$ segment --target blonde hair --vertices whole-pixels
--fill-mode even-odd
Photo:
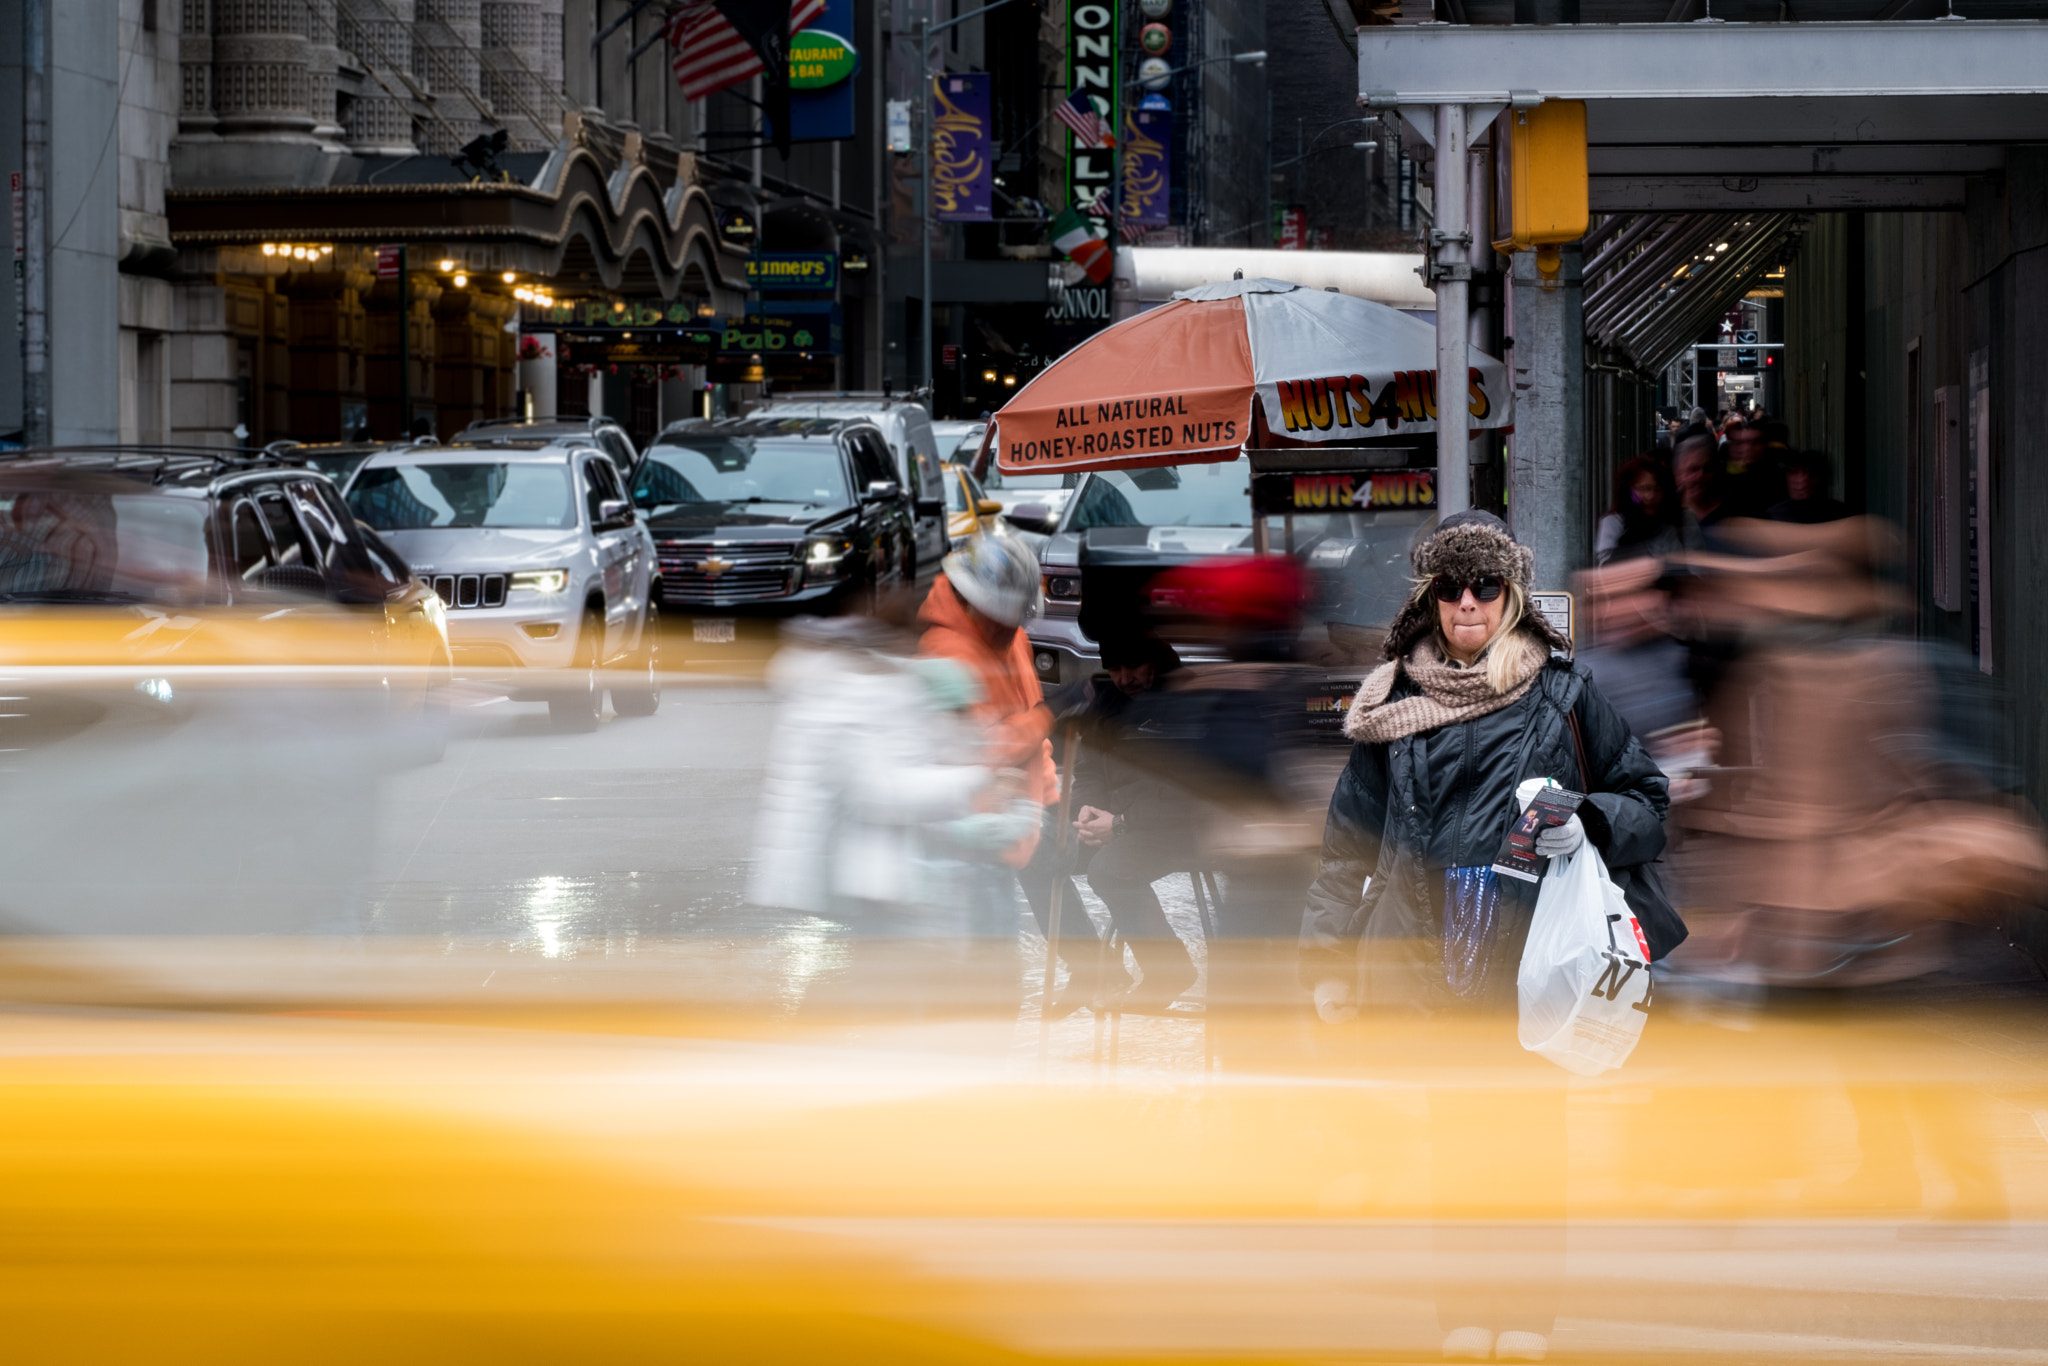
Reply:
[[[1482,648],[1479,658],[1484,659],[1487,682],[1496,695],[1508,693],[1520,680],[1517,674],[1523,662],[1517,651],[1494,648],[1514,637],[1528,612],[1526,591],[1517,580],[1504,577],[1505,599],[1500,626]],[[1434,576],[1417,580],[1410,602],[1418,605],[1433,594]],[[1441,613],[1432,602],[1433,633],[1439,647],[1448,655],[1448,642],[1443,634]]]

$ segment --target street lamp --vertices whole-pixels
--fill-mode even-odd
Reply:
[[[1324,126],[1303,143],[1298,129],[1296,157],[1276,163],[1272,160],[1273,136],[1270,119],[1270,98],[1268,104],[1269,119],[1266,143],[1267,174],[1265,178],[1266,220],[1269,225],[1272,221],[1273,194],[1272,187],[1272,172],[1302,163],[1317,152],[1316,143],[1323,135],[1333,129],[1357,124],[1376,123],[1384,125],[1384,121],[1377,115],[1346,118]],[[1364,149],[1378,146],[1377,141],[1353,142],[1353,149]],[[1368,225],[1370,222],[1370,201],[1368,201]]]
[[[993,0],[966,14],[934,25],[930,16],[937,0],[927,0],[926,11],[918,20],[917,28],[922,76],[918,122],[920,137],[920,170],[922,270],[921,295],[921,326],[922,374],[928,405],[935,394],[932,325],[932,265],[931,108],[936,76],[932,63],[934,37],[959,25],[984,16],[1012,0]]]

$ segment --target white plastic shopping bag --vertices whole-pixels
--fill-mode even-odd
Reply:
[[[1530,931],[1518,971],[1519,1037],[1522,1046],[1577,1074],[1591,1076],[1622,1066],[1638,1042],[1651,1005],[1652,975],[1647,942],[1620,889],[1613,883],[1597,850],[1587,843],[1571,856],[1553,858],[1542,879]]]

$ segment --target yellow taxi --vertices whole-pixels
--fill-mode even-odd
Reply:
[[[982,530],[991,530],[1004,505],[999,501],[988,498],[980,485],[964,465],[949,463],[942,465],[948,518],[947,528],[949,544],[958,542]]]

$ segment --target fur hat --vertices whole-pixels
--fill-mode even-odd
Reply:
[[[1490,513],[1472,509],[1446,517],[1435,531],[1414,548],[1412,558],[1418,579],[1431,579],[1439,575],[1467,583],[1485,575],[1498,575],[1521,585],[1525,592],[1533,588],[1535,561],[1533,552],[1513,539],[1505,523]],[[1433,596],[1426,594],[1406,602],[1389,629],[1384,648],[1387,659],[1398,660],[1436,628],[1437,614]],[[1523,613],[1521,627],[1551,648],[1569,650],[1571,646],[1544,618],[1532,611]]]

